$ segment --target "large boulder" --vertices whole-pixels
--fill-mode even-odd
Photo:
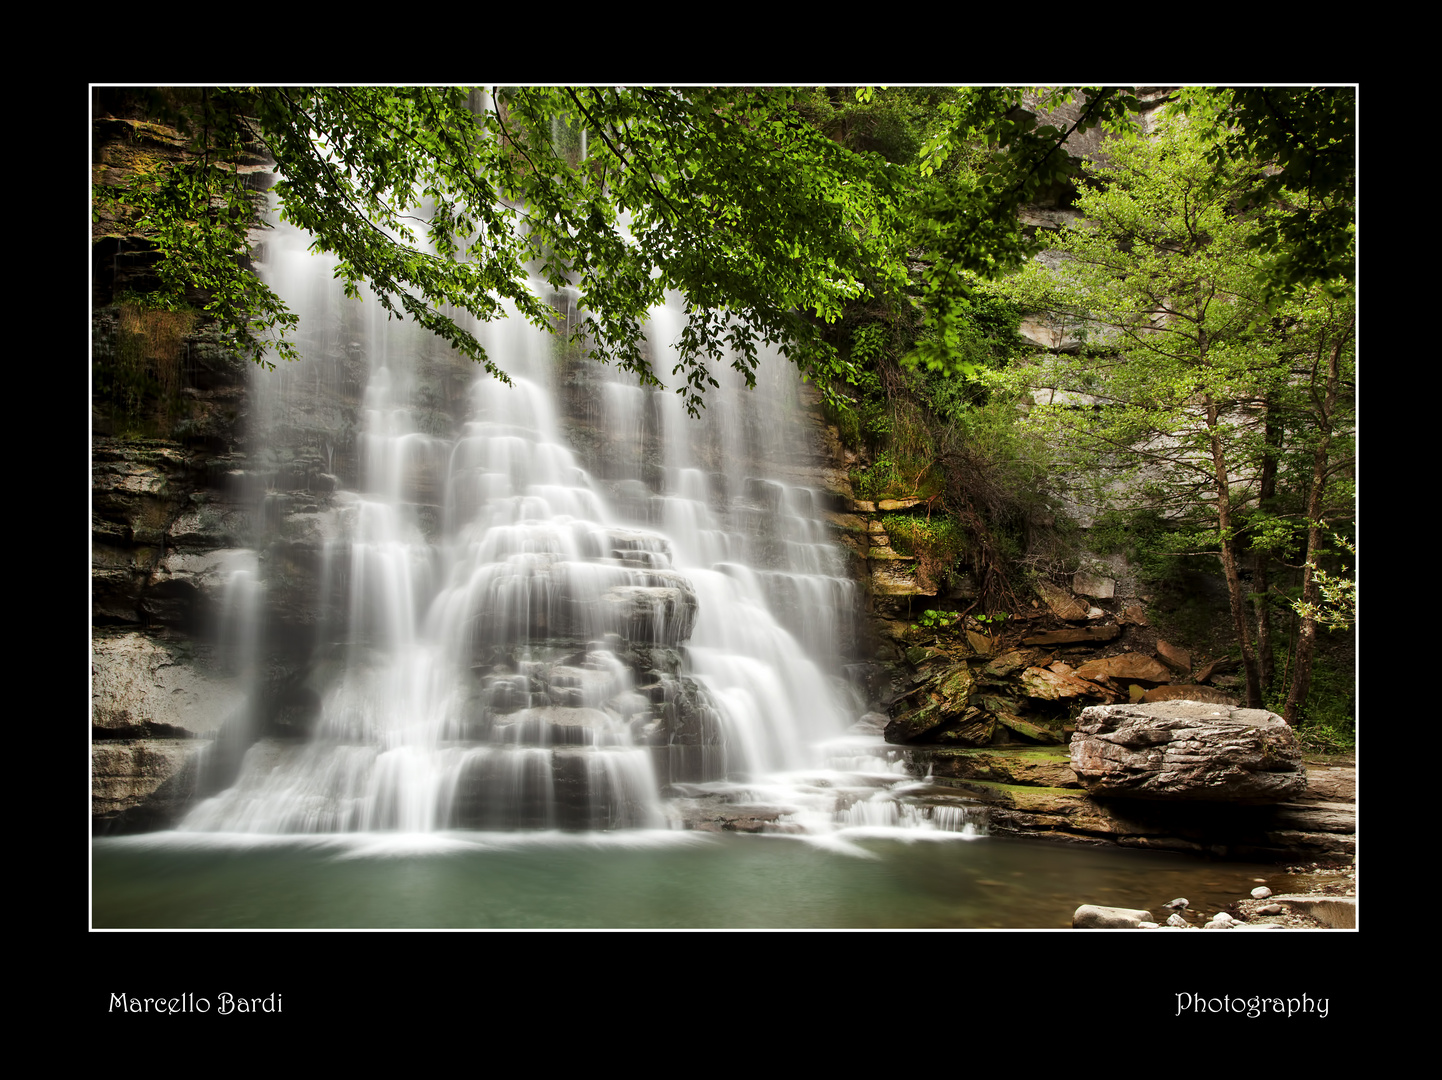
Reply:
[[[1070,748],[1072,768],[1091,794],[1147,799],[1204,800],[1262,803],[1286,801],[1303,795],[1307,786],[1301,750],[1293,732],[1281,717],[1266,711],[1190,701],[1173,701],[1148,704],[1122,704],[1090,707],[1082,711]]]

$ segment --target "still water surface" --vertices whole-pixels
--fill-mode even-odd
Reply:
[[[1281,892],[1284,876],[1263,865],[1201,861],[1174,855],[912,831],[855,829],[822,837],[756,836],[647,831],[600,834],[373,834],[266,838],[166,833],[94,841],[91,920],[99,928],[1066,928],[1077,905],[1091,903],[1152,909],[1180,895],[1207,915],[1245,896],[1260,878]]]

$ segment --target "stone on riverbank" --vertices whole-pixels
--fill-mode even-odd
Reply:
[[[1073,928],[1100,929],[1135,929],[1152,920],[1151,911],[1084,904],[1077,908],[1073,917]]]
[[[1266,711],[1184,701],[1151,704],[1095,706],[1083,710],[1071,743],[1071,766],[1091,794],[1145,799],[1212,800],[1258,803],[1278,802],[1300,797],[1307,788],[1299,743],[1282,717]]]

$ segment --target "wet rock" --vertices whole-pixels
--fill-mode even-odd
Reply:
[[[995,713],[996,722],[1026,740],[1044,744],[1061,744],[1064,740],[1064,735],[1058,732],[1027,721],[1014,714],[1000,711]]]
[[[197,628],[209,619],[213,619],[225,606],[226,590],[237,567],[253,562],[254,552],[242,549],[200,550],[172,550],[159,560],[146,583],[141,607],[150,620],[164,625]]]
[[[622,636],[632,641],[674,645],[689,639],[695,623],[697,604],[694,588],[679,575],[671,575],[676,579],[666,586],[614,586],[602,595],[601,602],[607,613],[608,624],[616,627]]]
[[[913,761],[936,777],[981,781],[1011,785],[1029,785],[1042,788],[1079,789],[1080,785],[1064,754],[1058,751],[1042,751],[1032,747],[996,747],[984,749],[943,749],[911,751]]]
[[[1145,608],[1141,605],[1131,605],[1118,617],[1118,621],[1122,623],[1144,627],[1150,625],[1146,615]]]
[[[911,556],[904,556],[893,552],[888,548],[872,547],[868,553],[871,592],[878,596],[897,596],[934,595],[934,590],[928,590],[916,575],[917,560]]]
[[[962,664],[951,668],[919,687],[903,700],[902,708],[913,705],[886,725],[885,740],[892,743],[909,743],[932,741],[971,746],[984,745],[990,742],[995,732],[995,720],[970,705],[969,698],[975,686],[975,679],[968,665]]]
[[[1141,928],[1143,923],[1150,922],[1152,917],[1150,911],[1139,909],[1129,909],[1105,906],[1084,904],[1078,907],[1074,913],[1072,926],[1079,929],[1094,928],[1110,929]]]
[[[1195,679],[1197,683],[1206,683],[1219,674],[1236,670],[1239,666],[1238,662],[1229,658],[1222,658],[1211,661],[1196,674]]]
[[[1300,749],[1294,734],[1281,717],[1263,710],[1241,709],[1191,702],[1166,702],[1154,704],[1094,706],[1083,710],[1070,746],[1073,769],[1091,794],[1147,799],[1220,800],[1244,802],[1282,802],[1299,796],[1307,787]]]
[[[984,674],[993,677],[1004,678],[1028,666],[1036,656],[1033,652],[1025,650],[1011,650],[996,657],[987,664],[984,669]]]
[[[1274,822],[1278,828],[1296,832],[1317,833],[1354,834],[1356,827],[1356,808],[1353,802],[1318,802],[1282,803],[1275,808]]]
[[[1271,898],[1282,903],[1294,911],[1313,918],[1326,927],[1351,929],[1356,927],[1357,901],[1355,897],[1337,897],[1304,895],[1282,895]]]
[[[97,834],[135,832],[164,828],[174,824],[189,806],[196,790],[199,757],[207,744],[201,740],[165,739],[139,739],[93,743],[91,758],[92,790],[92,827]]]
[[[906,650],[904,655],[908,664],[918,667],[933,659],[944,659],[945,655],[933,649],[922,646],[915,646]]]
[[[596,744],[613,724],[609,713],[599,709],[573,706],[552,705],[520,710],[506,716],[504,724],[497,724],[497,730],[506,732],[499,741],[542,745],[563,744]]]
[[[215,671],[193,645],[131,631],[96,634],[92,640],[91,665],[92,725],[97,737],[120,739],[155,737],[177,738],[214,734],[224,719],[242,706],[247,695],[236,679]]]
[[[1321,765],[1308,762],[1308,783],[1307,798],[1328,802],[1348,802],[1356,799],[1356,768],[1351,766]]]

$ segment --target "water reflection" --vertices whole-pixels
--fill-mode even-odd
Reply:
[[[1207,915],[1246,896],[1259,878],[1284,893],[1289,878],[1265,865],[1198,861],[1184,856],[989,838],[970,841],[942,832],[881,836],[858,829],[842,845],[805,838],[638,830],[605,834],[516,834],[460,832],[291,838],[170,833],[97,840],[94,847],[94,922],[97,927],[662,927],[1064,929],[1081,902],[1152,909],[1182,894]]]

